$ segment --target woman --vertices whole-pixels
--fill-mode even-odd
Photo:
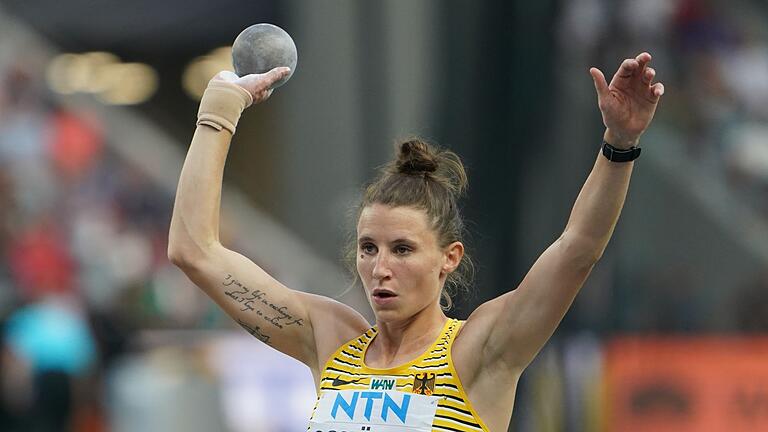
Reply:
[[[280,67],[265,74],[240,77],[224,71],[211,80],[201,103],[197,127],[181,174],[170,231],[169,258],[245,329],[266,344],[306,364],[312,372],[319,396],[310,424],[310,431],[506,431],[510,420],[518,378],[556,328],[609,241],[624,202],[640,136],[649,125],[664,87],[653,82],[655,71],[648,66],[652,56],[645,52],[622,63],[609,85],[600,69],[590,69],[606,129],[600,154],[578,198],[563,234],[542,254],[516,289],[479,306],[464,323],[446,317],[441,306],[442,291],[465,260],[461,239],[462,223],[455,203],[467,180],[457,156],[414,140],[400,145],[398,157],[366,191],[357,220],[356,268],[377,321],[374,329],[356,310],[328,298],[288,289],[246,258],[219,243],[219,205],[224,162],[241,110],[270,97],[270,86],[290,72]]]

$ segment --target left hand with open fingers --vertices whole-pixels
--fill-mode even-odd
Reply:
[[[657,72],[648,65],[652,58],[649,53],[643,52],[636,57],[624,60],[609,84],[600,70],[594,67],[590,69],[598,97],[598,103],[606,129],[604,140],[617,148],[628,148],[637,144],[640,136],[647,128],[653,117],[660,98],[664,92],[664,85],[659,82],[653,83]]]

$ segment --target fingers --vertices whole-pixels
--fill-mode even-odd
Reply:
[[[275,89],[270,89],[263,91],[260,96],[261,101],[262,100],[265,100],[269,98],[272,94],[274,90]]]
[[[625,59],[620,66],[615,75],[614,78],[622,78],[627,79],[632,77],[636,70],[640,67],[640,63],[635,59]]]
[[[653,81],[656,76],[656,72],[654,68],[647,66],[651,59],[651,55],[645,52],[639,55],[636,59],[643,68],[642,83],[647,86],[653,99],[656,101],[664,94],[665,89],[663,83],[657,83],[653,84]]]
[[[639,76],[644,84],[647,84],[654,78],[651,76],[650,80],[646,81],[648,74],[648,64],[652,58],[650,54],[645,51],[637,56],[634,59],[638,66],[632,72],[637,76]],[[655,70],[651,73],[655,76]]]
[[[652,60],[652,56],[648,53],[644,52],[635,57],[635,58],[642,71],[648,63]]]
[[[655,102],[664,92],[664,86],[652,83],[656,77],[656,70],[648,65],[653,58],[648,52],[642,52],[634,58],[625,59],[622,63],[611,81],[610,86],[616,86],[616,88],[628,90],[633,88],[650,96],[650,99]]]
[[[603,98],[608,96],[609,92],[609,88],[604,75],[598,68],[592,67],[589,71],[593,79],[594,84],[599,98]]]
[[[613,79],[619,78],[622,79],[628,79],[634,76],[639,76],[643,78],[645,73],[647,64],[652,60],[650,53],[644,52],[633,58],[625,59],[620,66]]]
[[[267,85],[264,87],[270,89],[273,84],[279,81],[285,77],[290,73],[290,68],[286,67],[277,67],[279,68],[274,68],[265,74],[264,75],[264,81]]]
[[[650,85],[654,78],[656,73],[655,69],[651,68],[652,67],[647,67],[643,75],[643,83],[647,85]]]
[[[663,84],[661,83],[657,83],[652,86],[651,87],[651,91],[654,96],[658,99],[659,98],[664,94],[665,89]]]

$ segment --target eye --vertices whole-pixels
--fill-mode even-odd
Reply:
[[[398,254],[399,255],[404,255],[409,253],[413,250],[409,247],[404,245],[399,245],[394,248],[394,253]]]
[[[360,245],[360,251],[366,254],[374,254],[378,251],[377,250],[376,246],[371,243],[364,243]]]

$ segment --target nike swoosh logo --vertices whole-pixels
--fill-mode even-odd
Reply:
[[[353,384],[358,382],[362,380],[362,378],[359,378],[354,380],[348,381],[340,379],[340,376],[337,376],[333,381],[331,385],[335,387],[349,384]]]

